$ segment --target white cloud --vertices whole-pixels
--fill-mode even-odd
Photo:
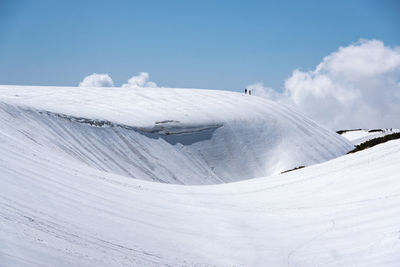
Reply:
[[[79,87],[112,87],[113,85],[113,81],[109,75],[107,74],[100,74],[94,73],[90,75],[85,77],[81,83],[80,82]]]
[[[312,71],[305,71],[295,70],[285,82],[285,87],[283,93],[279,94],[271,92],[271,88],[265,87],[260,83],[253,89],[255,95],[265,96],[293,106],[315,120],[333,129],[360,128],[390,128],[400,127],[400,47],[393,48],[386,46],[380,40],[362,40],[346,47],[341,47],[335,52],[324,58],[322,62]]]
[[[251,90],[252,94],[255,95],[262,97],[267,98],[271,100],[277,100],[280,98],[280,94],[271,87],[263,86],[265,85],[261,82],[258,82],[247,86],[247,89]]]
[[[134,88],[147,87],[156,88],[157,86],[157,84],[151,81],[149,81],[149,74],[146,72],[140,72],[139,75],[131,77],[128,81],[128,83],[122,85],[122,87]]]

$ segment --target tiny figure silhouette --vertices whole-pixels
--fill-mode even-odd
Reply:
[[[245,94],[247,94],[247,88],[245,88]]]
[[[251,90],[249,90],[249,95],[251,95]]]

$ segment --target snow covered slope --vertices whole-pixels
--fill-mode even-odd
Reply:
[[[25,145],[27,140],[5,133],[2,122],[0,140],[0,266],[292,266],[397,266],[400,260],[400,140],[391,141],[360,152],[284,174],[226,184],[202,186],[187,186],[156,183],[139,180],[98,170],[73,158],[64,159],[57,153],[43,154],[39,146]]]
[[[0,131],[9,147],[18,146],[15,150],[28,152],[35,151],[35,155],[39,155],[58,159],[58,164],[69,162],[81,163],[99,170],[145,180],[179,184],[210,184],[230,182],[273,174],[299,166],[322,162],[344,154],[352,148],[351,144],[342,137],[317,125],[313,122],[283,106],[258,97],[223,91],[159,88],[138,90],[123,88],[97,88],[0,86],[0,122],[2,126]]]
[[[0,266],[287,266],[394,266],[400,262],[400,140],[391,141],[360,152],[287,173],[232,183],[201,186],[156,183],[143,180],[188,184],[219,183],[244,179],[329,159],[346,152],[352,146],[341,137],[321,128],[302,116],[263,99],[226,92],[197,90],[155,89],[136,91],[114,88],[100,89],[1,86],[0,95]]]

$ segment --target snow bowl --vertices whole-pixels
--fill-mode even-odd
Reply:
[[[3,134],[9,136],[10,145],[24,150],[35,151],[45,157],[59,159],[60,164],[79,163],[99,170],[145,180],[188,185],[225,183],[274,174],[300,166],[318,163],[343,155],[351,149],[352,145],[341,136],[316,124],[316,123],[286,107],[259,97],[224,91],[188,89],[156,88],[152,89],[49,87],[19,86],[0,86],[0,119]]]

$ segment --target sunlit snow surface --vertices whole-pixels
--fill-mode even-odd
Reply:
[[[54,90],[42,96],[32,93],[28,98],[29,90],[16,92],[23,100],[14,99],[6,89],[1,89],[0,170],[0,266],[253,266],[396,266],[400,261],[400,141],[391,141],[363,151],[291,172],[227,184],[200,186],[173,185],[139,180],[110,169],[100,169],[101,157],[109,152],[101,150],[110,146],[118,135],[109,135],[114,130],[125,137],[131,129],[117,130],[112,127],[97,127],[44,113],[46,111],[110,121],[114,114],[118,124],[150,128],[157,122],[167,120],[155,111],[150,121],[140,117],[146,112],[133,115],[119,114],[117,105],[105,106],[103,115],[99,103],[94,110],[77,104],[68,110],[72,98],[64,91],[66,99],[55,104],[58,92]],[[212,115],[185,121],[183,114],[172,116],[164,112],[170,120],[183,122],[191,126],[224,124],[215,130],[230,128],[237,136],[234,143],[262,126],[252,126],[270,113],[260,111],[265,103],[258,99],[230,93],[194,91],[185,109],[189,109],[191,101],[200,101],[189,114],[197,114],[197,107],[217,111],[215,102],[228,103],[219,110],[224,114],[211,121]],[[126,139],[136,147],[143,146],[143,151],[170,146],[175,147],[163,139],[143,138],[137,139],[135,135]],[[283,119],[274,125],[283,141],[287,136],[284,130],[293,130],[293,126],[284,127],[292,120]],[[349,144],[321,129],[321,134],[328,134],[344,148]],[[256,115],[230,114],[235,106],[246,114],[252,109]],[[176,94],[186,99],[178,89],[160,94]],[[116,146],[123,159],[121,144],[119,140]],[[287,111],[282,117],[299,116]],[[258,147],[250,145],[239,148],[245,152],[247,148]],[[299,125],[307,123],[302,119],[297,119]],[[305,137],[298,130],[298,140]],[[143,123],[133,124],[136,117]],[[154,106],[149,104],[150,115]],[[150,140],[146,144],[138,141]],[[177,103],[176,109],[183,110]],[[93,156],[93,162],[86,161]]]
[[[278,104],[258,97],[223,91],[159,88],[154,89],[37,87],[0,86],[0,122],[2,126],[2,132],[22,144],[27,149],[49,157],[57,156],[79,162],[96,169],[144,180],[181,184],[211,184],[235,181],[279,173],[296,167],[325,161],[344,154],[353,147],[346,139],[317,125],[310,120]]]

